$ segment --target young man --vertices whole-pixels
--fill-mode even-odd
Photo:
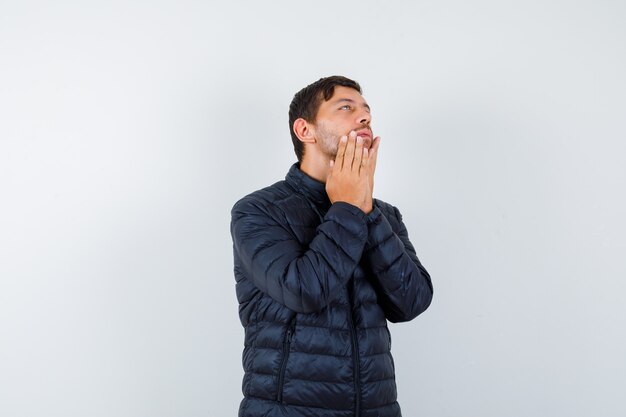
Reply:
[[[386,322],[410,321],[428,308],[432,298],[432,286],[430,276],[419,261],[397,207],[371,197],[380,138],[372,135],[370,108],[362,96],[359,84],[345,77],[333,76],[321,79],[298,92],[290,105],[289,124],[298,162],[292,165],[285,179],[240,199],[232,209],[231,233],[234,245],[234,270],[241,323],[245,327],[243,398],[239,410],[239,417],[400,417],[401,411],[397,402],[393,359],[390,352],[391,341]]]

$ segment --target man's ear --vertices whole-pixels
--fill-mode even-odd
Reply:
[[[301,142],[306,143],[316,143],[314,127],[308,122],[304,118],[299,118],[294,121],[293,126],[293,130],[294,132]]]

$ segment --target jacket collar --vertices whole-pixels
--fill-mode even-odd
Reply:
[[[307,174],[300,170],[298,161],[292,165],[287,174],[285,180],[298,191],[306,197],[319,205],[326,207],[330,206],[330,201],[326,192],[325,184],[318,181],[307,175]]]

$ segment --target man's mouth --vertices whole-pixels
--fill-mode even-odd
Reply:
[[[372,134],[370,130],[368,129],[362,129],[364,130],[357,131],[357,136],[360,136],[364,138],[367,137],[371,140],[372,138]]]

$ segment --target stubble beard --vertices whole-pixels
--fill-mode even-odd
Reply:
[[[336,157],[338,150],[338,146],[341,135],[337,132],[327,126],[322,122],[318,122],[316,129],[316,137],[318,141],[318,145],[320,149],[329,159],[333,159]]]
[[[348,133],[340,133],[334,130],[323,122],[318,122],[316,126],[316,136],[320,150],[330,159],[334,160],[337,154],[339,142],[342,135],[348,135]],[[371,148],[372,140],[366,139],[370,142],[365,143],[368,149]],[[368,129],[372,130],[368,125]]]

